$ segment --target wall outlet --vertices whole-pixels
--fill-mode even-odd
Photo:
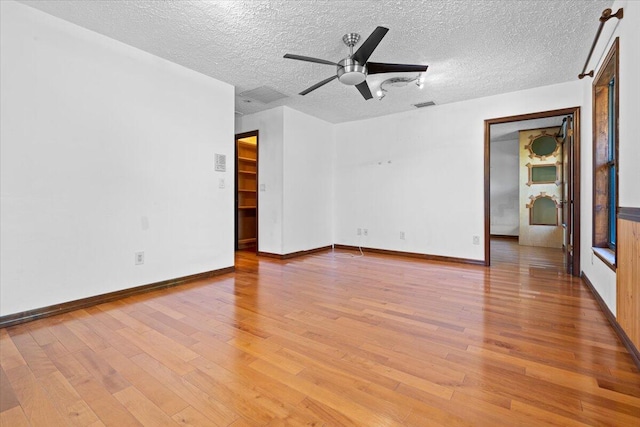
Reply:
[[[225,179],[223,178],[219,178],[219,188],[221,189],[225,188]]]
[[[480,243],[480,237],[478,236],[473,236],[473,244],[475,245],[479,245]]]
[[[135,255],[135,265],[140,265],[144,264],[144,252],[136,252]]]
[[[357,234],[358,236],[362,235],[362,230],[361,228],[357,228]]]
[[[368,236],[368,229],[363,229],[363,232],[364,236]]]
[[[400,231],[400,238],[401,240],[405,240],[405,233],[404,231]]]

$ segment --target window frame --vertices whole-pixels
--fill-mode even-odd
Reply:
[[[593,241],[594,253],[600,257],[609,267],[615,270],[617,231],[616,223],[617,212],[619,207],[618,186],[619,167],[618,163],[619,129],[619,95],[620,91],[619,66],[619,37],[613,43],[594,80],[592,89],[593,123]]]

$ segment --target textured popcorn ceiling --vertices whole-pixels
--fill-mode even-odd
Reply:
[[[412,104],[434,100],[438,105],[474,98],[575,80],[582,68],[598,26],[598,19],[604,9],[612,6],[612,1],[590,0],[517,1],[446,0],[418,1],[317,1],[194,1],[124,1],[120,0],[82,1],[24,1],[25,4],[233,85],[237,94],[265,86],[289,96],[265,105],[236,97],[236,111],[246,114],[284,105],[332,122],[341,122],[384,115],[413,109]],[[391,29],[369,60],[377,62],[427,64],[425,87],[421,91],[414,85],[391,89],[383,100],[364,100],[356,89],[334,81],[305,96],[297,95],[300,91],[334,74],[335,67],[281,58],[286,53],[317,57],[337,62],[348,55],[348,48],[340,41],[344,33],[359,32],[365,40],[378,24]],[[381,81],[399,74],[370,75],[367,79],[374,93]]]

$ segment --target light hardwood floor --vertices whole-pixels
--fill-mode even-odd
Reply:
[[[488,426],[589,425],[640,426],[640,374],[584,283],[563,273],[559,251],[518,247],[512,241],[500,240],[492,243],[492,268],[368,254],[358,258],[327,252],[284,261],[238,252],[235,273],[89,308],[0,330],[1,377],[0,418],[2,426],[114,425],[272,426]]]

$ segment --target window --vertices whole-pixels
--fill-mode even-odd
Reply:
[[[609,181],[608,206],[609,217],[608,218],[608,227],[607,246],[615,251],[616,239],[616,214],[617,210],[616,171],[616,153],[617,149],[616,138],[616,126],[615,89],[615,77],[609,82],[608,111],[608,123],[609,127],[608,142],[608,149],[607,164]]]
[[[616,215],[618,206],[617,193],[618,195],[617,182],[618,169],[617,164],[618,142],[618,96],[620,92],[619,87],[618,67],[619,59],[619,40],[616,39],[611,48],[593,83],[593,142],[594,146],[593,197],[593,247],[609,249],[613,256],[612,261],[608,258],[604,260],[613,267],[615,263],[616,237]],[[598,255],[602,254],[602,250],[595,250]]]

